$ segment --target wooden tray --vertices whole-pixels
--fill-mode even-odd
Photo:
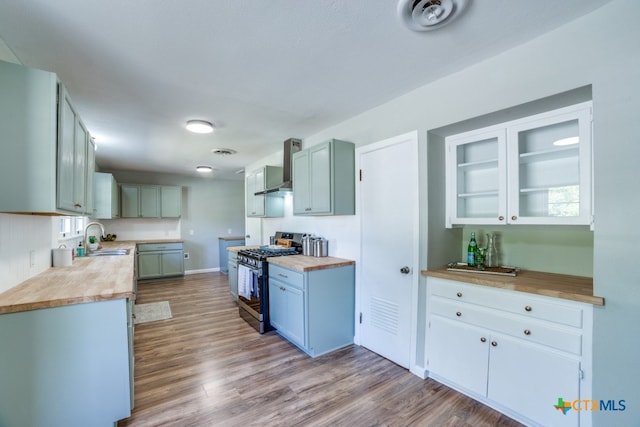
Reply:
[[[505,266],[495,267],[485,267],[482,269],[478,269],[475,267],[468,266],[466,263],[451,263],[447,265],[447,270],[451,271],[472,273],[487,274],[496,275],[511,276],[515,277],[519,269],[516,267]]]

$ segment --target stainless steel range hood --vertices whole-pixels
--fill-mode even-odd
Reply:
[[[297,152],[301,150],[301,139],[290,138],[284,141],[283,160],[283,181],[276,186],[265,189],[264,191],[256,192],[255,195],[260,195],[271,194],[281,192],[291,192],[293,187],[292,176],[292,166],[291,162],[293,153]]]

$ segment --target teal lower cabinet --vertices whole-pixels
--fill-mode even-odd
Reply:
[[[184,254],[183,243],[175,242],[169,242],[167,243],[146,243],[137,245],[137,278],[141,280],[167,277],[180,276],[184,275]]]
[[[128,300],[125,298],[69,305],[0,315],[0,426],[29,426],[34,427],[63,426],[67,427],[112,426],[119,420],[130,416],[132,398],[131,394],[130,337],[128,333]]]
[[[320,356],[353,343],[355,324],[354,310],[355,304],[355,270],[354,265],[336,267],[302,272],[269,263],[269,313],[271,325],[276,329],[278,333],[312,357]]]

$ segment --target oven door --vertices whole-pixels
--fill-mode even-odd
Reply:
[[[265,319],[262,301],[264,288],[263,283],[263,277],[261,269],[238,262],[238,303],[240,316],[259,332],[264,334],[265,330],[264,323]]]

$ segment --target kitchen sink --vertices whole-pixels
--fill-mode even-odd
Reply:
[[[129,255],[130,253],[130,249],[105,249],[107,250],[102,250],[90,251],[85,255],[89,257],[102,256],[116,256]]]

